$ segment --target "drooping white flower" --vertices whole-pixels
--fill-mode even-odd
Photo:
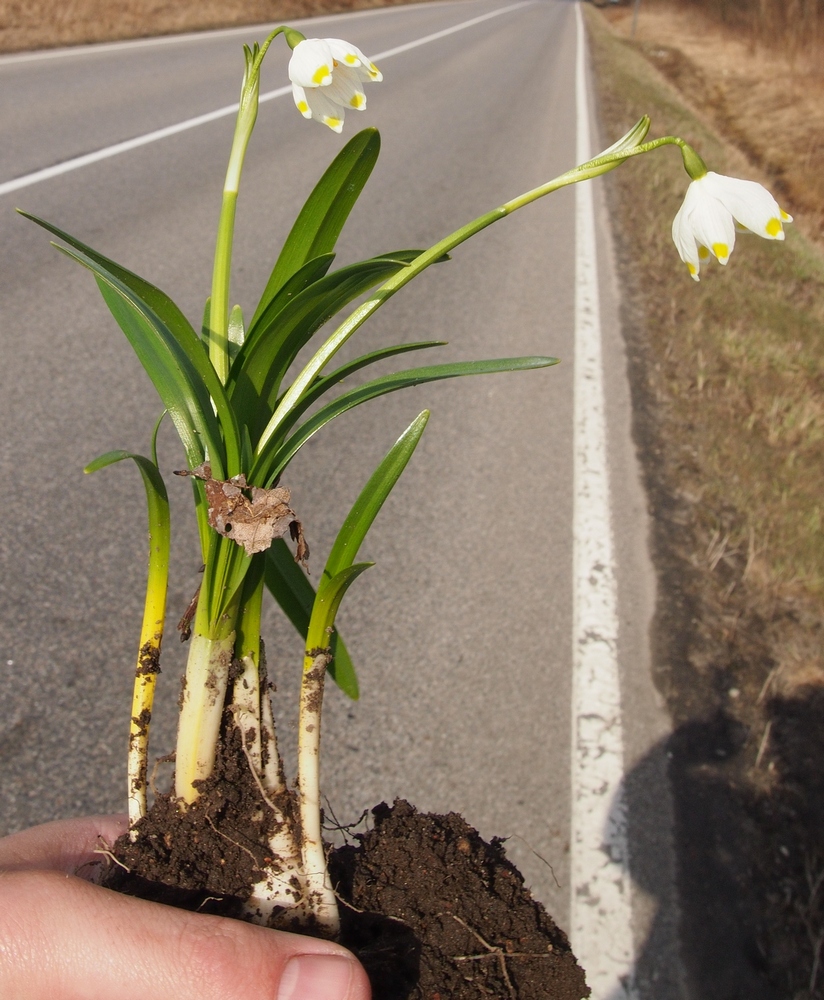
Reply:
[[[379,82],[383,79],[380,71],[355,45],[339,39],[304,39],[294,47],[288,70],[296,106],[303,116],[321,121],[338,133],[342,130],[346,109],[365,110],[366,98],[362,84],[367,81]]]
[[[693,279],[699,281],[700,263],[714,255],[720,264],[726,264],[734,247],[736,231],[753,233],[767,239],[784,240],[783,223],[792,222],[792,217],[781,209],[771,194],[761,184],[709,172],[691,182],[682,205],[675,217],[672,227],[672,236],[681,259],[685,262]]]

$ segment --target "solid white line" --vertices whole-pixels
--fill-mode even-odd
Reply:
[[[625,1000],[635,995],[633,984],[634,956],[625,804],[622,785],[624,766],[621,701],[617,651],[618,630],[617,593],[611,522],[594,210],[591,181],[576,185],[576,245],[574,405],[573,618],[571,857],[571,944],[592,988],[592,1000]],[[586,44],[580,4],[576,4],[577,36],[576,77],[577,163],[591,157],[585,56]]]
[[[137,148],[236,113],[239,105],[235,103],[151,132],[62,162],[7,181],[0,184],[0,196]],[[465,21],[453,26],[371,56],[374,61],[378,62],[420,46],[430,43],[490,19],[532,4],[537,0],[521,0],[521,1]],[[260,95],[260,103],[265,102],[291,93],[291,84]]]

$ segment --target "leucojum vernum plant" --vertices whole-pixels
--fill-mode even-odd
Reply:
[[[105,301],[153,383],[183,445],[194,495],[204,569],[200,589],[185,618],[190,641],[176,746],[174,792],[181,813],[197,802],[201,782],[212,773],[222,732],[234,725],[263,802],[273,812],[267,866],[245,906],[249,919],[272,926],[310,925],[332,937],[339,929],[336,896],[328,875],[321,830],[319,766],[321,704],[326,673],[351,697],[358,697],[356,675],[344,644],[333,628],[346,589],[371,564],[355,561],[363,538],[417,445],[430,414],[422,412],[403,433],[367,482],[339,531],[315,590],[300,567],[309,553],[282,477],[301,446],[335,417],[377,396],[424,382],[469,375],[540,368],[556,363],[550,357],[523,357],[433,365],[402,370],[332,394],[346,377],[384,359],[440,346],[434,341],[388,346],[327,371],[336,353],[370,316],[407,283],[484,228],[559,188],[603,174],[630,158],[670,144],[679,147],[691,182],[672,228],[677,251],[695,279],[710,255],[726,264],[738,230],[780,240],[789,217],[760,184],[711,174],[695,151],[677,136],[645,141],[650,124],[647,116],[597,157],[483,215],[424,250],[401,250],[332,270],[336,240],[378,157],[380,139],[376,129],[362,130],[343,147],[318,182],[289,233],[250,320],[229,299],[235,210],[245,154],[257,117],[261,63],[272,41],[281,34],[292,50],[289,72],[298,111],[340,132],[346,111],[365,108],[364,83],[383,77],[355,45],[336,39],[307,39],[296,30],[281,25],[260,46],[244,47],[245,69],[220,214],[211,287],[200,334],[165,292],[45,221],[32,219],[61,240],[60,250],[92,272]],[[147,590],[134,689],[128,759],[128,799],[131,839],[147,810],[148,736],[164,626],[170,539],[168,494],[157,462],[156,425],[149,457],[113,450],[87,466],[88,473],[128,458],[138,464],[148,501],[150,548]],[[268,588],[305,641],[299,709],[298,771],[294,785],[288,785],[278,750],[260,629],[263,589]],[[319,333],[321,343],[295,376],[287,380],[299,352]],[[364,293],[367,297],[327,336],[325,325]]]

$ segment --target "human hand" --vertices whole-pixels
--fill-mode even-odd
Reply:
[[[0,839],[0,996],[5,1000],[137,1000],[251,1000],[370,1000],[370,988],[364,970],[350,953],[332,942],[263,928],[232,919],[189,912],[130,897],[96,886],[73,873],[86,863],[100,859],[94,852],[101,842],[113,843],[126,829],[126,816],[102,816],[49,823]]]

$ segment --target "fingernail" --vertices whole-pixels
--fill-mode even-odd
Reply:
[[[277,1000],[344,1000],[348,997],[354,965],[353,961],[342,956],[313,954],[293,957],[285,964],[277,995]]]

